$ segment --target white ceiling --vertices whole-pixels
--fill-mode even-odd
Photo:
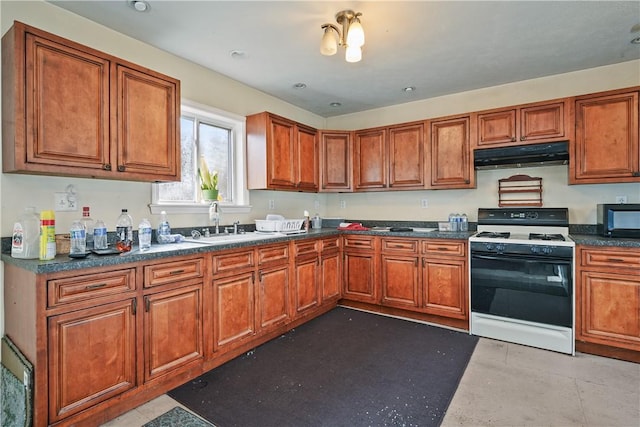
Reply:
[[[640,44],[631,44],[629,40],[640,36],[640,1],[408,1],[183,1],[149,0],[150,10],[144,13],[135,12],[126,0],[92,1],[67,1],[49,0],[54,4],[127,35],[194,62],[323,117],[334,116],[491,86],[632,60],[640,58]],[[361,20],[366,36],[362,62],[352,64],[345,61],[343,47],[332,57],[322,56],[319,51],[323,23],[335,23],[335,13],[349,8],[362,13]],[[231,58],[230,51],[244,51],[244,58]],[[307,84],[306,89],[294,89],[293,85],[300,82]],[[401,90],[407,86],[414,86],[416,90],[408,94]],[[331,102],[342,103],[340,107],[330,107]]]

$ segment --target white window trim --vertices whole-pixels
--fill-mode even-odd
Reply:
[[[233,143],[234,183],[235,181],[233,199],[236,203],[232,204],[222,202],[219,204],[221,213],[250,213],[251,209],[249,193],[246,180],[246,145],[245,140],[246,118],[232,113],[192,101],[183,99],[181,103],[181,111],[196,114],[215,121],[234,121],[239,124],[233,128],[232,137]],[[152,184],[152,202],[149,207],[152,214],[160,214],[162,210],[170,214],[208,214],[209,203],[172,203],[168,202],[160,204],[156,202],[159,196],[159,184]]]

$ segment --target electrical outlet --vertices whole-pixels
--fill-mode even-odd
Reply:
[[[55,192],[54,195],[54,210],[59,212],[68,211],[78,211],[77,202],[74,197],[70,197],[69,193],[65,192]]]
[[[270,199],[268,202],[268,206],[269,210],[275,210],[275,200]]]
[[[345,209],[346,207],[346,200],[340,200],[340,207],[341,209]]]
[[[424,208],[428,208],[428,200],[426,199],[421,199],[421,207]]]
[[[616,196],[616,198],[615,199],[617,204],[623,204],[627,203],[627,196],[625,195],[621,195],[623,196]]]

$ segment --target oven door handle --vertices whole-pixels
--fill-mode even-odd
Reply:
[[[471,258],[495,261],[536,261],[545,260],[552,263],[557,264],[571,265],[571,260],[563,258],[556,258],[544,256],[526,255],[517,254],[501,255],[489,255],[477,254],[472,253]]]

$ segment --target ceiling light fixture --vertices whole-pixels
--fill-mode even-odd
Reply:
[[[329,105],[332,107],[340,107],[342,104],[339,102],[331,102]]]
[[[293,86],[294,89],[304,89],[308,86],[304,83],[300,82],[301,83],[295,83]]]
[[[408,93],[409,92],[413,92],[416,88],[413,86],[407,86],[409,87],[405,87],[401,90]]]
[[[149,3],[143,0],[130,0],[128,3],[133,9],[139,12],[147,12],[150,8],[150,7]]]
[[[334,55],[337,51],[338,46],[344,46],[346,49],[345,58],[347,62],[357,62],[361,60],[362,56],[362,47],[365,43],[365,38],[363,29],[359,18],[363,13],[357,13],[351,10],[344,10],[336,13],[336,21],[342,25],[342,31],[335,25],[327,23],[320,26],[324,31],[321,43],[320,50],[321,54],[327,56]]]

